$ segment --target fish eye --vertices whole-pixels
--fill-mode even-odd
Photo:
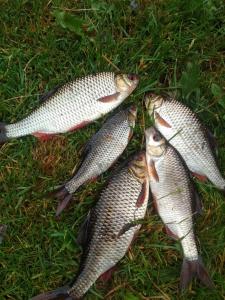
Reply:
[[[135,74],[128,74],[127,76],[129,80],[133,81],[138,80],[138,76]]]
[[[161,140],[161,137],[159,133],[155,133],[153,136],[153,140],[157,142]]]

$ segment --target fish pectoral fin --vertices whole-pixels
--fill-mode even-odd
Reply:
[[[129,136],[128,137],[128,141],[130,141],[133,135],[133,128],[130,128]]]
[[[151,179],[152,179],[157,182],[159,182],[159,177],[155,167],[155,162],[152,160],[151,160],[148,166],[148,170],[150,178]]]
[[[203,182],[207,182],[208,180],[206,176],[204,175],[199,174],[194,172],[191,172],[193,176],[199,180],[199,181]]]
[[[114,94],[102,97],[97,100],[98,101],[105,103],[107,103],[117,101],[118,98],[120,94],[121,93],[117,92]]]
[[[143,185],[142,183],[142,188],[139,196],[136,203],[136,207],[141,207],[144,203],[146,199],[148,196],[148,186],[147,181],[144,181]]]
[[[155,121],[159,123],[160,125],[165,127],[170,128],[172,127],[168,122],[159,115],[159,113],[155,112]]]

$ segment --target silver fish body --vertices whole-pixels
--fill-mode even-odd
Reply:
[[[146,164],[145,153],[141,152],[131,161],[112,177],[106,187],[102,192],[99,200],[94,208],[90,212],[82,228],[79,238],[80,243],[83,247],[83,256],[79,273],[73,285],[69,288],[64,288],[64,299],[69,296],[73,299],[80,299],[88,290],[99,277],[113,267],[126,253],[134,237],[141,225],[136,223],[134,225],[132,222],[140,220],[144,218],[147,206],[148,198],[149,183]],[[44,295],[32,298],[33,300],[40,299],[58,299],[56,298],[48,298]],[[53,296],[57,296],[59,289],[47,294]]]
[[[85,147],[84,156],[84,160],[73,178],[66,183],[57,193],[56,195],[62,201],[58,207],[57,212],[58,216],[66,206],[72,197],[72,194],[84,183],[97,177],[108,169],[115,162],[125,149],[132,135],[137,113],[137,110],[135,106],[131,106],[125,110],[121,110],[106,121],[98,132],[92,136],[92,137]]]
[[[196,212],[193,208],[196,204],[192,201],[197,201],[188,170],[177,151],[171,146],[170,146],[156,129],[152,127],[146,130],[146,157],[148,165],[150,177],[150,187],[153,199],[158,213],[166,227],[167,234],[180,241],[183,251],[184,258],[181,276],[181,289],[186,288],[196,270],[198,278],[206,285],[211,287],[212,283],[201,262],[196,243],[193,227],[193,217]],[[197,270],[201,270],[198,275]],[[204,272],[207,276],[203,276]]]
[[[215,159],[206,130],[197,117],[188,107],[172,98],[164,96],[158,96],[154,94],[146,94],[146,106],[150,114],[154,116],[155,126],[160,132],[169,142],[182,156],[190,171],[196,174],[207,178],[218,188],[224,190],[225,188],[225,180],[222,176],[217,166]]]
[[[138,76],[132,74],[128,75],[120,74],[116,75],[112,72],[103,72],[95,75],[89,75],[75,80],[66,84],[59,88],[43,102],[43,104],[24,119],[16,123],[5,126],[1,125],[0,141],[31,134],[41,138],[47,136],[66,132],[77,129],[97,119],[117,107],[136,87],[138,83]]]

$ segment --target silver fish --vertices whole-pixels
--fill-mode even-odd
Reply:
[[[97,279],[103,274],[105,274],[121,260],[128,250],[135,235],[141,227],[137,222],[144,218],[147,206],[149,190],[149,182],[146,163],[146,155],[144,151],[135,156],[130,162],[120,169],[118,173],[113,175],[105,189],[102,192],[99,200],[94,208],[90,212],[86,220],[82,226],[79,235],[79,242],[83,248],[83,256],[81,262],[80,269],[76,278],[72,286],[61,288],[49,293],[40,295],[31,299],[33,300],[68,299],[80,299],[88,290]]]
[[[90,75],[77,79],[62,86],[56,89],[46,97],[43,104],[24,119],[16,123],[8,125],[1,124],[0,129],[0,142],[3,142],[9,139],[32,134],[37,137],[43,139],[47,139],[53,135],[78,129],[99,118],[115,108],[127,97],[131,94],[136,87],[139,81],[138,76],[134,74],[124,75],[126,74],[120,74],[116,75],[112,72],[105,72],[94,75]]]
[[[181,155],[185,161],[190,171],[193,172],[196,177],[203,181],[208,178],[218,189],[225,190],[225,180],[218,169],[212,149],[209,134],[197,117],[196,114],[183,104],[167,96],[161,96],[150,93],[145,96],[145,103],[148,110],[149,114],[154,116],[155,126],[160,132]]]
[[[153,127],[151,127],[145,131],[146,139],[146,157],[150,179],[150,187],[154,204],[158,213],[166,227],[166,233],[175,239],[180,241],[183,251],[184,256],[181,274],[180,285],[181,289],[185,289],[187,287],[194,276],[200,279],[202,283],[211,288],[213,284],[203,264],[197,248],[193,227],[193,215],[197,212],[193,209],[195,198],[195,194],[192,183],[190,179],[188,170],[179,154],[173,147],[169,145],[159,132]]]
[[[58,207],[56,214],[58,216],[67,205],[72,198],[72,194],[83,184],[88,181],[94,179],[107,170],[115,162],[125,149],[129,141],[132,136],[136,118],[137,110],[135,106],[132,106],[127,109],[120,111],[106,121],[100,130],[95,134],[92,137],[86,146],[83,155],[84,159],[74,177],[58,190],[56,197],[60,200],[62,200]]]

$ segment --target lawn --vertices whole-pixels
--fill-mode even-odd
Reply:
[[[143,131],[152,123],[144,109],[143,97],[145,91],[166,92],[174,95],[198,113],[200,120],[209,127],[216,137],[218,146],[217,160],[221,172],[225,176],[225,33],[225,6],[223,0],[197,0],[181,1],[177,0],[107,1],[86,0],[82,1],[54,1],[2,0],[0,14],[1,23],[0,32],[0,121],[13,122],[22,118],[39,104],[39,95],[58,85],[73,79],[74,77],[101,71],[130,72],[138,73],[141,79],[138,88],[123,104],[134,103],[138,104],[138,119],[133,138],[120,160],[121,162],[132,153],[144,147]],[[76,243],[76,237],[79,227],[88,211],[96,201],[101,190],[111,171],[100,177],[98,181],[82,187],[75,195],[73,204],[64,212],[59,221],[55,217],[56,200],[48,196],[49,191],[69,178],[81,158],[82,149],[85,143],[104,121],[106,117],[77,132],[61,135],[48,142],[40,142],[32,136],[6,142],[0,149],[0,223],[7,224],[8,228],[4,241],[0,246],[0,300],[25,300],[41,292],[50,290],[70,282],[78,268],[81,250]],[[150,203],[145,222],[135,243],[124,259],[119,263],[111,281],[104,283],[98,281],[87,294],[86,299],[123,299],[127,300],[150,299],[224,299],[225,291],[225,208],[224,195],[213,187],[210,183],[200,183],[196,181],[196,186],[204,204],[204,214],[197,219],[196,232],[200,250],[204,262],[216,285],[215,290],[209,291],[195,281],[183,295],[179,294],[178,286],[182,257],[180,245],[165,235],[162,230],[163,226],[159,218],[153,211]]]

